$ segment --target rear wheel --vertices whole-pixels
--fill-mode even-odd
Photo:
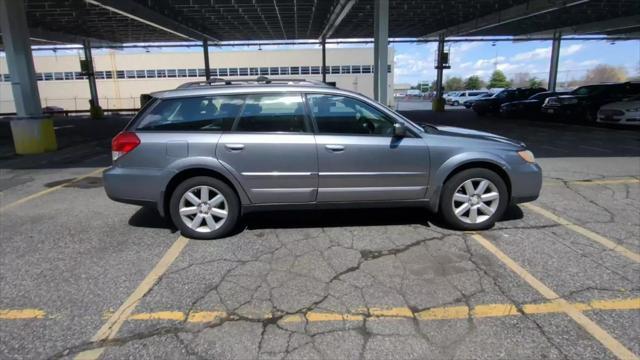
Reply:
[[[462,171],[452,177],[444,184],[440,204],[441,215],[448,225],[460,230],[477,230],[489,228],[494,225],[497,220],[501,218],[507,206],[508,200],[508,189],[500,176],[491,170],[480,168],[475,168]]]
[[[184,236],[197,239],[211,239],[223,237],[232,231],[238,222],[240,206],[238,198],[233,190],[226,183],[214,178],[201,176],[188,179],[178,185],[171,197],[170,204],[170,214],[173,222]]]

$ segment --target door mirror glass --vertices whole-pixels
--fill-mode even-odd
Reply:
[[[407,131],[406,127],[403,123],[399,123],[399,122],[394,124],[394,137],[404,137],[407,135]]]

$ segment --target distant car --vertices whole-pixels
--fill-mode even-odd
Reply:
[[[447,92],[443,94],[443,98],[445,102],[446,103],[449,98],[457,95],[460,92],[454,91],[450,92]]]
[[[625,101],[611,103],[601,106],[598,112],[597,122],[602,123],[613,123],[631,125],[640,126],[640,94]]]
[[[448,97],[446,100],[446,104],[454,106],[458,106],[464,103],[464,101],[477,98],[483,95],[489,93],[486,91],[474,90],[472,91],[462,91],[458,93],[454,96]]]
[[[606,104],[619,101],[640,94],[640,82],[627,82],[623,83],[589,85],[577,88],[567,95],[552,97],[547,98],[543,104],[541,109],[544,114],[553,118],[592,122],[596,122],[598,117],[598,111],[601,106]]]
[[[44,113],[63,112],[64,110],[64,108],[57,106],[46,106],[42,108],[42,112]]]
[[[467,100],[463,102],[463,106],[468,109],[472,109],[471,108],[473,104],[476,100],[485,98],[489,98],[495,95],[494,93],[487,92],[485,94],[475,98]]]
[[[489,98],[478,99],[473,103],[472,108],[477,115],[482,116],[488,113],[498,113],[502,104],[513,101],[524,100],[538,93],[544,92],[547,90],[543,88],[519,88],[515,89],[506,89],[499,92]]]
[[[535,116],[540,114],[540,110],[544,100],[550,97],[564,95],[568,94],[568,92],[554,92],[549,91],[538,93],[525,100],[514,101],[502,104],[500,107],[500,114],[506,117],[514,118]]]

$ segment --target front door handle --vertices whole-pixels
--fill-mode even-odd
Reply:
[[[339,152],[344,151],[345,147],[342,145],[325,145],[325,148],[333,152]]]
[[[244,144],[225,144],[225,146],[228,150],[237,151],[243,150],[245,146]]]

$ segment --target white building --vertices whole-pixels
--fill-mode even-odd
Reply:
[[[134,53],[116,50],[94,51],[94,64],[100,105],[105,109],[138,108],[140,94],[161,90],[172,89],[185,82],[205,79],[202,52],[164,52]],[[276,78],[300,78],[321,80],[321,49],[306,49],[239,51],[210,52],[211,77],[234,78],[254,78],[261,75]],[[36,51],[34,57],[42,106],[58,106],[68,110],[89,109],[89,83],[80,71],[80,55],[41,55]],[[337,87],[352,90],[373,98],[373,52],[371,48],[329,48],[326,53],[327,81],[336,83]],[[15,112],[10,82],[11,78],[4,57],[0,57],[0,113]],[[388,105],[393,102],[393,49],[389,48]]]

